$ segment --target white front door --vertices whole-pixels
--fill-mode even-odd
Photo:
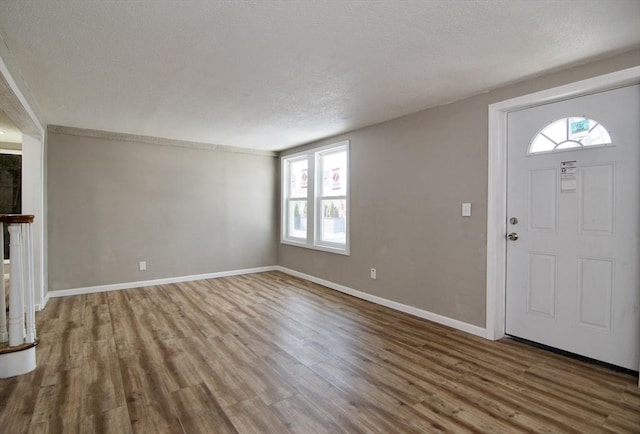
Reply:
[[[640,360],[640,84],[513,112],[508,114],[508,158],[507,233],[513,234],[507,244],[506,333],[637,371]]]

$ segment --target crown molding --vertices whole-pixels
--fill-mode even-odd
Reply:
[[[142,143],[165,146],[169,146],[216,151],[256,155],[272,157],[276,157],[278,153],[271,151],[267,151],[231,146],[187,141],[151,136],[122,133],[100,130],[87,129],[56,125],[48,125],[47,129],[48,133],[62,134],[120,141]]]

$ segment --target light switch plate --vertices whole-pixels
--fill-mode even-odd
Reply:
[[[471,215],[471,203],[462,203],[462,216],[465,217],[470,217]]]

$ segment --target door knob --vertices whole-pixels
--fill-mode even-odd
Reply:
[[[518,240],[519,237],[517,233],[513,232],[509,234],[508,234],[507,238],[510,240],[514,241]]]

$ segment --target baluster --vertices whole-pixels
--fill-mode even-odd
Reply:
[[[23,268],[24,282],[25,305],[26,321],[26,342],[30,343],[34,342],[36,338],[35,319],[34,291],[33,276],[33,256],[32,233],[32,225],[28,223],[21,224],[22,230],[22,247],[24,254]]]
[[[0,244],[2,251],[2,255],[0,255],[2,258],[2,273],[0,287],[1,288],[0,293],[0,343],[7,342],[8,338],[7,326],[6,309],[6,290],[5,285],[4,262],[4,223],[0,221]]]
[[[24,301],[22,263],[21,238],[20,224],[9,224],[8,228],[10,236],[10,302],[9,311],[9,346],[17,346],[23,344],[25,336],[24,311]]]

